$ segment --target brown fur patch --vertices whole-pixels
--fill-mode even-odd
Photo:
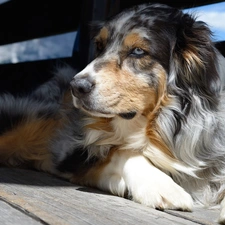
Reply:
[[[104,68],[100,72],[99,77],[101,77],[102,87],[99,91],[104,98],[104,103],[101,104],[105,106],[111,112],[116,114],[119,113],[129,112],[131,111],[144,112],[142,111],[151,104],[153,109],[156,101],[156,97],[155,94],[156,92],[154,87],[150,87],[148,83],[143,79],[136,76],[129,71],[122,69],[120,69],[115,61],[112,61],[105,64]]]
[[[111,124],[109,123],[113,120],[110,118],[101,118],[93,117],[93,123],[88,124],[84,127],[87,129],[99,130],[103,130],[109,132],[113,131],[112,130]]]
[[[100,30],[99,34],[95,37],[95,42],[98,50],[102,50],[105,46],[108,38],[109,33],[108,35],[108,29],[105,27],[104,27]]]
[[[149,121],[153,121],[157,115],[161,107],[165,106],[170,104],[170,99],[167,93],[167,80],[165,72],[162,68],[156,68],[158,67],[154,68],[157,70],[158,82],[157,86],[155,89],[155,101],[153,105],[149,105],[149,107],[145,109],[144,113],[142,114],[145,115],[148,119]],[[151,107],[153,106],[154,108]]]
[[[183,53],[183,56],[185,60],[186,60],[189,65],[191,65],[193,62],[195,66],[195,64],[196,64],[201,67],[203,66],[203,63],[200,57],[199,56],[199,50],[196,46],[189,44],[187,48]]]
[[[155,103],[154,109],[150,108],[147,108],[144,113],[148,120],[148,124],[146,128],[146,134],[149,138],[152,144],[160,150],[167,155],[172,158],[174,158],[174,157],[170,150],[167,146],[163,140],[160,135],[160,128],[156,123],[156,119],[160,110],[160,108],[170,104],[170,99],[168,96],[166,89],[167,82],[165,73],[163,70],[159,70],[159,82],[157,90],[157,95],[156,93],[157,98],[156,105]]]
[[[128,34],[124,39],[123,44],[125,48],[130,48],[128,49],[136,48],[140,48],[146,51],[150,50],[149,49],[149,42],[144,39],[137,33],[130,33],[132,34]]]
[[[32,161],[39,160],[44,160],[49,157],[48,146],[51,137],[52,137],[60,123],[58,120],[51,119],[43,120],[39,119],[39,120],[28,121],[21,125],[17,127],[13,130],[8,132],[1,136],[0,141],[0,163],[5,164],[20,164],[25,161],[32,160]]]
[[[116,148],[112,148],[107,156],[107,158],[103,159],[99,159],[94,166],[89,167],[91,168],[85,168],[87,169],[82,172],[85,172],[78,175],[76,173],[70,181],[73,183],[74,183],[82,185],[86,185],[96,187],[98,186],[100,178],[101,177],[104,170],[110,163],[114,154],[118,154],[121,152]]]
[[[179,63],[177,66],[182,68],[182,70],[184,73],[187,80],[187,81],[192,83],[194,78],[193,78],[192,74],[195,74],[195,76],[198,76],[198,74],[202,74],[201,73],[204,68],[204,62],[203,62],[199,53],[199,50],[196,46],[189,44],[186,49],[182,52],[182,56],[184,60],[183,59],[181,66]],[[177,58],[178,62],[180,61],[180,58]]]
[[[198,50],[193,47],[191,48],[190,49],[183,52],[183,56],[187,64],[186,68],[185,68],[187,72],[185,73],[188,74],[189,74],[193,68],[198,69],[203,68],[204,66],[204,65],[202,61],[199,57],[199,53],[197,53]],[[190,79],[191,78],[187,77],[188,78]]]
[[[59,113],[55,118],[43,119],[31,118],[26,120],[20,125],[12,130],[7,132],[0,137],[0,163],[10,166],[11,165],[21,165],[24,163],[30,166],[36,165],[39,167],[40,163],[44,163],[43,165],[45,168],[51,165],[51,154],[49,151],[49,146],[51,139],[59,128],[69,121],[68,120],[67,116],[63,116],[64,113],[68,113],[68,110],[74,110],[72,103],[72,96],[69,90],[63,95],[63,101],[61,104],[61,116]]]
[[[174,158],[174,157],[170,150],[165,143],[161,137],[158,131],[158,129],[160,129],[154,122],[150,122],[152,123],[149,123],[146,129],[146,134],[149,138],[152,144],[156,147],[161,151],[167,155],[172,158]]]

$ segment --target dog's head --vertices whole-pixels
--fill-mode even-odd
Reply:
[[[156,4],[144,4],[124,11],[111,19],[99,25],[94,40],[96,47],[96,57],[89,65],[76,75],[71,83],[75,106],[84,110],[95,116],[106,117],[120,116],[126,119],[131,119],[138,114],[147,115],[157,111],[161,107],[171,103],[172,100],[170,96],[178,94],[183,100],[184,104],[183,108],[187,109],[190,95],[200,95],[207,105],[214,107],[217,103],[217,95],[220,87],[217,69],[217,60],[216,51],[211,42],[211,33],[207,26],[202,22],[196,21],[195,18],[176,9],[164,5]]]

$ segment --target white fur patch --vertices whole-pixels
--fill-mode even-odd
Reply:
[[[128,194],[132,196],[132,200],[136,202],[141,203],[150,207],[164,209],[180,209],[184,210],[191,211],[193,204],[191,196],[187,193],[179,186],[167,175],[155,167],[143,156],[139,154],[126,151],[119,151],[114,153],[109,164],[106,165],[101,173],[99,182],[97,184],[99,188],[109,191],[114,194],[124,197],[125,194],[128,190]]]
[[[184,164],[170,157],[154,146],[150,141],[146,133],[145,128],[146,130],[147,119],[141,115],[137,115],[134,119],[130,120],[125,120],[119,117],[115,117],[111,122],[112,132],[107,132],[103,130],[94,130],[92,129],[87,131],[85,137],[85,146],[89,146],[89,157],[96,156],[107,156],[108,152],[112,146],[118,146],[122,150],[129,150],[132,152],[140,152],[150,160],[158,167],[176,174],[178,170],[194,177],[196,177],[195,173],[195,169],[191,168]],[[89,123],[93,122],[92,119]]]

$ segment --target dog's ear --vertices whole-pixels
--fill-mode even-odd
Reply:
[[[183,14],[178,18],[177,25],[176,42],[173,51],[173,55],[177,77],[176,77],[178,85],[182,85],[182,88],[191,89],[193,93],[195,93],[206,99],[210,103],[215,103],[218,96],[219,91],[220,87],[219,76],[217,70],[218,65],[217,64],[217,51],[215,48],[211,39],[212,34],[209,28],[204,22],[198,21],[192,16],[188,14]]]
[[[89,24],[90,30],[90,38],[92,39],[98,34],[101,29],[102,27],[103,29],[104,24],[103,22],[97,21],[93,21]]]

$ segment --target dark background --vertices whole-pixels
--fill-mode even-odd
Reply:
[[[88,23],[93,20],[102,20],[118,12],[123,9],[131,6],[150,1],[138,0],[84,0],[80,1],[76,0],[12,0],[0,5],[0,45],[3,45],[32,39],[74,31],[80,28],[80,37],[77,51],[75,51],[72,57],[50,60],[46,60],[31,62],[26,62],[14,64],[6,64],[0,65],[0,93],[9,92],[15,95],[21,95],[25,94],[44,82],[52,76],[50,72],[56,64],[67,63],[81,70],[90,60],[92,50],[90,44]],[[215,3],[223,1],[207,0],[192,0],[180,1],[158,0],[157,2],[180,8],[186,8]],[[220,51],[225,55],[225,42],[216,43]]]

